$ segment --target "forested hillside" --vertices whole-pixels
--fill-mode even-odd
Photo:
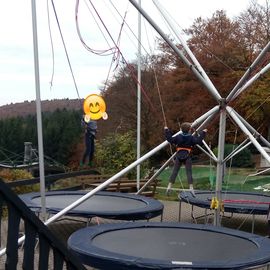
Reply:
[[[42,119],[44,154],[60,163],[67,165],[71,156],[73,155],[77,148],[77,146],[80,142],[81,135],[83,135],[80,121],[81,117],[81,112],[73,110],[65,110],[67,109],[60,110],[58,109],[53,112],[43,112]],[[24,150],[24,142],[31,142],[34,149],[37,149],[38,144],[36,118],[34,114],[23,117],[19,116],[0,120],[0,159],[1,161],[10,159],[10,162],[17,158],[16,157],[23,156]],[[8,156],[6,156],[6,152],[2,150],[8,150]]]
[[[26,102],[11,104],[5,105],[0,107],[0,119],[3,119],[12,117],[32,115],[36,114],[36,105],[35,101],[24,101]],[[42,101],[41,105],[43,113],[44,112],[52,112],[56,110],[57,109],[77,110],[81,110],[82,108],[81,103],[82,105],[83,100],[73,99],[64,99],[60,100],[53,100],[49,101],[49,100]]]

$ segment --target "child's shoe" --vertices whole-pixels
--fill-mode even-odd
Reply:
[[[166,194],[165,192],[166,196],[170,196],[171,192],[172,192],[171,187],[172,189],[172,183],[169,183],[167,189],[166,190]]]
[[[190,192],[193,197],[196,197],[195,192],[193,188],[193,185],[190,185],[189,190],[190,188]]]

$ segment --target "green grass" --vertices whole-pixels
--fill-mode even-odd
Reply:
[[[222,190],[235,191],[243,191],[258,192],[262,192],[262,190],[255,190],[254,188],[259,186],[263,186],[270,183],[270,175],[266,175],[250,176],[248,175],[256,173],[256,169],[244,168],[227,168],[225,173],[224,182],[222,185]],[[194,188],[198,190],[215,190],[215,182],[210,182],[211,178],[214,181],[216,172],[215,173],[215,168],[211,168],[208,166],[193,166]],[[184,167],[181,168],[173,188],[180,189],[184,189],[188,188],[188,186]],[[161,181],[161,187],[166,188],[168,184],[168,180],[170,175],[172,171],[172,167],[165,169],[158,177]],[[160,199],[168,199],[165,195],[165,189],[163,193],[162,191],[156,196]],[[173,192],[169,199],[174,200],[177,199],[178,192]]]

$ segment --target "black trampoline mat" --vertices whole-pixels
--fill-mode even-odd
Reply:
[[[79,211],[109,211],[118,210],[123,211],[127,211],[139,209],[145,207],[147,204],[143,201],[130,198],[115,196],[110,196],[94,195],[81,204],[72,210]],[[56,195],[46,195],[46,207],[48,208],[61,209],[65,208],[83,196],[82,194],[60,194]],[[31,201],[35,204],[39,206],[41,205],[41,197],[33,197]]]
[[[83,202],[79,203],[78,205],[67,212],[66,214],[72,216],[79,216],[89,218],[96,216],[105,218],[127,220],[151,219],[162,214],[164,206],[160,201],[147,197],[133,194],[114,192],[101,191],[89,197]],[[54,214],[59,212],[77,201],[87,197],[87,191],[51,191],[45,193],[46,201],[46,208],[49,213]],[[25,203],[29,207],[35,211],[40,211],[41,207],[41,197],[40,193],[35,192],[20,195],[20,197]]]
[[[252,254],[257,251],[258,247],[253,242],[243,238],[216,232],[196,230],[181,228],[134,228],[130,229],[125,229],[106,232],[96,236],[92,240],[92,245],[101,248],[106,251],[138,257],[142,257],[150,259],[156,259],[176,261],[210,261],[213,257],[215,261],[238,260],[249,257]],[[87,239],[87,235],[85,235],[85,239]]]
[[[267,238],[248,233],[211,225],[159,222],[127,222],[115,224],[105,224],[97,226],[83,228],[73,233],[68,240],[68,247],[77,254],[84,264],[89,265],[95,268],[105,270],[110,269],[117,270],[168,269],[246,269],[249,267],[265,265],[270,262],[270,240]]]

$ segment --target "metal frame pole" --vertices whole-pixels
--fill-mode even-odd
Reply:
[[[247,139],[244,141],[235,149],[224,159],[224,162],[226,162],[230,159],[234,157],[234,156],[240,152],[252,143],[251,141],[247,142],[249,140]]]
[[[218,105],[214,107],[204,114],[202,115],[198,118],[192,122],[192,128],[196,128],[199,125],[204,121],[208,119],[211,116],[217,113],[219,109],[219,106]]]
[[[257,149],[270,164],[270,157],[260,144],[257,141],[254,137],[246,127],[241,121],[238,117],[234,110],[234,109],[229,106],[227,106],[226,110],[234,120],[240,128],[249,138]]]
[[[138,78],[137,89],[137,159],[139,159],[141,155],[141,15],[139,11],[138,13],[138,54],[137,63],[138,67],[137,74]],[[137,171],[137,190],[141,189],[140,188],[140,165],[138,165],[136,169]],[[138,0],[139,4],[140,7],[141,5],[141,0]]]
[[[259,138],[266,146],[270,148],[270,142],[266,139],[254,128],[240,115],[235,111],[235,113],[238,117],[248,129],[258,137],[259,137]]]
[[[217,163],[216,182],[216,197],[219,203],[220,201],[221,203],[221,195],[223,176],[223,168],[224,150],[225,140],[226,120],[226,115],[225,104],[221,104],[220,118],[219,125],[219,130],[218,151]],[[215,226],[219,226],[221,225],[220,220],[220,205],[215,209],[214,216],[214,224]]]
[[[142,188],[138,190],[136,194],[137,195],[141,194],[142,191],[157,177],[166,167],[172,159],[173,159],[177,152],[175,152],[162,166],[155,174],[154,172],[154,175],[141,187]]]
[[[189,61],[184,55],[177,47],[176,45],[172,43],[170,39],[167,36],[161,29],[150,17],[134,0],[129,0],[131,3],[144,17],[153,27],[168,44],[182,60],[192,71],[195,75],[203,84],[217,101],[219,102],[220,98],[220,96],[216,89],[213,89],[210,84],[206,81],[202,75],[193,64],[189,62]]]
[[[233,98],[235,94],[238,90],[243,84],[246,80],[247,78],[254,69],[256,65],[258,65],[262,59],[270,49],[270,42],[268,42],[268,43],[260,53],[249,68],[238,82],[236,85],[229,94],[226,99],[229,103]]]
[[[211,88],[216,94],[220,99],[221,97],[216,88],[211,81],[208,76],[203,69],[198,61],[189,48],[185,41],[182,37],[181,33],[174,27],[173,28],[173,24],[168,16],[165,15],[164,9],[158,0],[153,0],[153,2],[158,10],[159,10],[163,17],[166,21],[180,42],[183,47],[186,51],[190,58],[196,66],[199,72],[200,72]]]
[[[32,17],[33,37],[34,59],[35,75],[36,97],[36,107],[37,121],[38,143],[39,170],[40,178],[40,183],[41,205],[41,214],[43,221],[46,219],[46,207],[45,188],[45,184],[44,161],[43,144],[42,121],[41,109],[40,88],[39,66],[38,51],[38,47],[37,28],[36,9],[36,5],[35,0],[32,0]]]
[[[270,63],[265,66],[265,67],[261,69],[261,71],[257,73],[249,80],[242,86],[239,88],[231,99],[232,100],[233,100],[237,97],[253,83],[261,76],[270,69]]]

